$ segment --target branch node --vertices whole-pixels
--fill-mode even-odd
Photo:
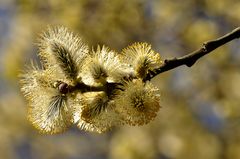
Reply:
[[[201,47],[202,52],[207,52],[208,50],[208,48],[209,42],[204,42],[202,45],[202,49]]]

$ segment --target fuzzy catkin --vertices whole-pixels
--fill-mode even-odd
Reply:
[[[39,55],[41,59],[42,63],[45,68],[52,68],[52,70],[56,72],[59,76],[64,75],[65,78],[70,82],[76,83],[76,81],[80,72],[82,65],[83,60],[86,58],[89,53],[89,50],[87,45],[83,43],[82,39],[78,36],[73,33],[66,28],[61,26],[57,27],[49,27],[46,31],[42,33],[38,41],[39,51]]]
[[[124,87],[124,91],[119,94],[115,101],[116,101],[116,110],[129,125],[142,125],[147,124],[156,117],[158,111],[160,107],[159,100],[160,102],[160,97],[158,91],[158,89],[151,84],[149,83],[144,83],[140,80],[137,80],[126,83]]]
[[[21,89],[27,100],[29,105],[28,110],[28,118],[35,128],[37,128],[40,132],[53,134],[56,133],[60,133],[64,131],[73,124],[71,123],[72,119],[72,113],[69,107],[66,102],[66,97],[61,95],[54,87],[51,79],[51,74],[49,74],[48,70],[40,70],[35,68],[31,68],[33,69],[27,73],[22,77],[21,82],[22,87]]]
[[[146,43],[135,43],[131,45],[124,49],[123,48],[122,54],[123,56],[122,61],[128,63],[132,66],[135,73],[135,76],[139,78],[144,79],[149,71],[153,71],[155,68],[159,67],[162,63],[162,61],[159,53],[157,53],[151,49],[151,45],[150,45]]]

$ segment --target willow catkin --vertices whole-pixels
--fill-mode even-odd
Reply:
[[[129,66],[128,68],[126,64],[120,62],[119,56],[116,52],[109,49],[109,48],[105,46],[101,47],[99,45],[95,51],[93,50],[84,62],[81,76],[84,82],[90,85],[98,84],[103,85],[107,83],[108,82],[118,82],[123,80],[123,77],[128,75],[131,71],[130,67]]]
[[[96,132],[101,133],[106,131],[112,128],[113,126],[117,126],[123,123],[123,122],[119,115],[115,111],[115,105],[113,101],[109,99],[106,93],[104,92],[92,92],[90,93],[86,93],[82,96],[84,96],[82,106],[81,113],[77,113],[80,115],[79,119],[77,126],[81,129],[88,131]]]
[[[39,51],[39,55],[43,64],[45,68],[51,68],[60,74],[58,75],[62,74],[69,80],[74,83],[75,82],[76,83],[77,78],[79,74],[84,60],[87,56],[89,52],[87,45],[85,45],[80,37],[74,34],[66,28],[61,26],[57,27],[49,27],[46,31],[42,33],[38,41]]]
[[[36,67],[31,68],[33,69],[27,71],[27,73],[23,74],[20,82],[21,84],[21,90],[26,98],[29,104],[28,109],[28,118],[35,128],[36,128],[41,132],[51,134],[60,133],[66,130],[70,126],[72,125],[71,120],[72,122],[72,113],[67,103],[67,99],[65,95],[61,94],[58,90],[54,85],[51,74],[48,70],[44,70],[36,69]]]
[[[151,45],[150,45],[146,43],[135,43],[122,50],[123,59],[122,57],[123,62],[128,63],[132,66],[135,73],[136,77],[143,79],[144,79],[149,71],[153,71],[155,68],[159,67],[162,63],[162,61],[159,53],[156,52],[151,49]]]
[[[135,81],[127,82],[124,87],[124,91],[122,91],[115,100],[116,104],[116,110],[129,125],[141,125],[149,123],[149,122],[155,118],[157,114],[160,107],[159,99],[160,97],[158,90],[158,89],[151,84],[149,83],[143,83],[142,80],[133,80]]]

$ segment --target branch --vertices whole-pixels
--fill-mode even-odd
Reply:
[[[153,71],[149,72],[144,80],[145,81],[150,80],[154,77],[161,73],[165,72],[180,66],[183,65],[190,67],[196,63],[196,61],[205,55],[211,52],[217,48],[231,41],[240,37],[240,27],[238,27],[231,32],[217,39],[209,41],[203,43],[202,47],[184,56],[178,58],[168,59],[164,60],[164,63],[158,68]]]
[[[122,90],[121,85],[122,87],[122,83],[106,83],[106,85],[104,86],[90,86],[83,83],[78,83],[74,86],[68,86],[68,88],[67,92],[71,92],[69,93],[76,91],[74,90],[79,90],[82,92],[80,93],[91,92],[97,92],[104,91],[108,93],[109,94],[111,94],[115,89]]]
[[[177,58],[169,59],[165,59],[163,64],[158,68],[154,70],[149,72],[146,77],[143,81],[148,81],[150,80],[156,76],[162,73],[183,65],[185,65],[189,67],[193,66],[196,62],[196,61],[205,55],[208,54],[217,48],[235,39],[240,38],[240,27],[238,27],[231,32],[217,39],[209,41],[203,43],[202,47],[184,56]],[[79,83],[75,86],[69,86],[69,88],[68,92],[72,92],[76,90],[81,90],[82,93],[87,92],[93,92],[106,91],[109,95],[115,89],[120,89],[121,91],[121,87],[122,83],[109,83],[108,82],[106,86],[89,86],[83,83]],[[137,78],[135,77],[129,77],[132,78]]]

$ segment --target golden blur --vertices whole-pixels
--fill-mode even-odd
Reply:
[[[38,133],[27,120],[27,107],[26,102],[19,90],[18,81],[18,73],[24,69],[26,64],[30,64],[30,59],[38,60],[36,43],[38,35],[50,25],[63,25],[81,36],[90,47],[104,44],[117,52],[135,42],[146,42],[152,44],[152,49],[161,53],[162,58],[178,57],[196,49],[205,41],[216,38],[230,31],[239,25],[240,17],[239,11],[240,7],[240,2],[236,0],[201,0],[170,1],[166,0],[53,0],[46,1],[35,0],[0,0],[0,7],[0,147],[0,158],[9,159],[56,159],[60,158],[71,159],[75,158],[100,159],[106,158],[115,159],[139,159],[235,159],[240,158],[240,53],[239,39],[234,41],[220,48],[198,61],[192,68],[180,67],[160,75],[153,79],[152,83],[161,90],[161,108],[156,119],[146,126],[134,127],[126,126],[118,127],[111,131],[103,134],[88,133],[74,128],[64,134],[56,135],[43,135]]]

